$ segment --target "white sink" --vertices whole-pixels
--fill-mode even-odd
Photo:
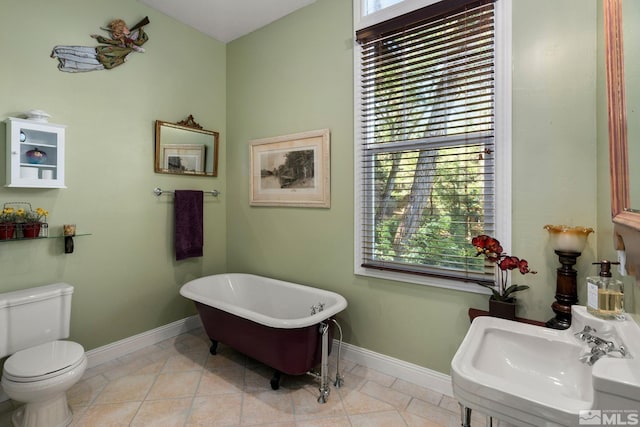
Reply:
[[[479,317],[475,319],[452,361],[451,370],[454,395],[466,408],[477,409],[495,418],[520,426],[578,426],[580,412],[595,409],[625,409],[634,410],[640,407],[640,327],[632,320],[621,321],[617,320],[607,321],[593,317],[582,307],[575,305],[572,309],[572,328],[562,331],[490,317]],[[598,330],[593,334],[613,342],[618,346],[622,343],[630,355],[625,358],[605,356],[590,366],[580,361],[580,357],[590,351],[589,345],[573,335],[582,330],[586,324]]]

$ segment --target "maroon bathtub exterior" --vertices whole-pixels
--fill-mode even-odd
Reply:
[[[301,328],[288,329],[269,327],[201,303],[195,302],[198,311],[207,334],[211,340],[223,343],[248,356],[271,367],[280,372],[292,375],[302,375],[321,363],[322,338],[318,324]],[[332,325],[329,321],[329,352],[332,344]]]

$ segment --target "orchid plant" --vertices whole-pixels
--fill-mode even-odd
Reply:
[[[507,287],[509,274],[510,270],[518,269],[522,275],[529,273],[536,274],[536,271],[530,270],[528,263],[525,259],[523,259],[503,253],[503,248],[498,240],[487,235],[480,235],[472,238],[472,244],[477,250],[476,256],[483,255],[489,261],[496,264],[498,268],[498,282],[496,287],[488,284],[478,283],[482,286],[486,287],[491,290],[493,299],[500,301],[507,301],[511,299],[514,292],[525,290],[530,287],[526,285],[519,285],[513,284]]]

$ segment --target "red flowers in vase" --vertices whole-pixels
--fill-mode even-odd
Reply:
[[[491,290],[495,300],[502,301],[507,301],[511,299],[514,292],[525,290],[530,287],[526,285],[511,285],[507,287],[508,281],[508,275],[510,270],[518,269],[522,275],[529,273],[536,274],[536,272],[529,269],[528,262],[523,259],[503,253],[503,248],[498,240],[487,235],[480,235],[472,239],[472,244],[477,250],[476,256],[483,255],[491,262],[496,264],[498,268],[498,278],[497,289],[493,285],[478,283],[482,286],[486,287]]]

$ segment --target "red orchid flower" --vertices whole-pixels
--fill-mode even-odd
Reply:
[[[517,257],[509,256],[504,257],[499,263],[499,268],[504,271],[507,270],[512,270],[519,267],[518,266],[520,261]]]
[[[513,284],[508,287],[508,271],[518,269],[521,274],[528,274],[526,273],[537,274],[530,269],[527,261],[523,259],[503,253],[503,248],[498,240],[487,235],[480,235],[472,238],[472,244],[477,250],[476,256],[483,254],[488,261],[496,264],[498,268],[498,279],[496,285],[479,283],[481,285],[491,289],[494,299],[505,301],[509,299],[514,292],[524,290],[530,287],[526,285],[517,285]]]
[[[518,262],[518,268],[521,274],[528,274],[526,273],[536,274],[536,272],[529,269],[528,262],[525,260],[523,259]]]
[[[496,262],[503,250],[501,246],[499,241],[487,235],[480,235],[473,238],[472,243],[476,248],[477,252],[476,256],[482,253],[488,258],[495,262]]]

